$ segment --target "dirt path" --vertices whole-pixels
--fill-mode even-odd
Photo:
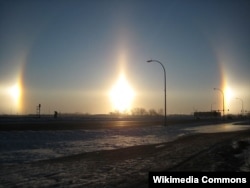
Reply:
[[[24,164],[0,166],[0,187],[91,187],[116,187],[120,188],[125,187],[148,187],[148,172],[151,171],[244,171],[250,172],[250,164],[246,164],[246,156],[243,152],[248,148],[249,150],[250,131],[244,131],[227,133],[205,134],[200,134],[183,137],[175,141],[166,143],[142,146],[138,146],[121,149],[87,153],[66,157]]]

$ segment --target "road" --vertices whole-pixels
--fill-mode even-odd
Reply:
[[[101,116],[82,116],[78,117],[72,116],[68,116],[56,118],[56,119],[50,116],[42,116],[39,118],[32,116],[0,116],[0,131],[27,130],[37,131],[42,130],[63,130],[92,129],[105,129],[127,127],[142,127],[160,125],[164,125],[164,119],[161,117],[150,117],[146,116],[138,117],[129,116],[125,117],[112,117],[107,115],[103,117]],[[192,116],[185,116],[183,117],[173,117],[167,119],[167,127],[175,125],[183,125],[190,126],[197,125],[210,124],[227,123],[241,121],[238,119],[231,119],[227,120],[217,119],[196,119]]]

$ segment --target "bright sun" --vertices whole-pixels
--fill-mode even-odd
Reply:
[[[135,95],[133,90],[128,83],[124,75],[122,74],[119,78],[119,79],[116,83],[112,88],[109,95],[112,102],[113,106],[114,109],[122,113],[127,111],[131,109],[132,102],[134,98],[134,94]]]

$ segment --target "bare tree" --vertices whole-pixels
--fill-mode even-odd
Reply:
[[[142,108],[134,108],[131,110],[131,114],[135,116],[143,116],[148,115],[148,113],[146,109]]]
[[[158,111],[158,115],[163,115],[164,114],[163,109],[159,109]]]
[[[149,111],[149,115],[152,116],[157,116],[158,114],[155,109],[150,109]]]

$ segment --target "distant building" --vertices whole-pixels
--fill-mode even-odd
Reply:
[[[198,119],[205,118],[217,118],[221,117],[221,112],[215,111],[209,111],[207,112],[194,112],[194,117]]]

